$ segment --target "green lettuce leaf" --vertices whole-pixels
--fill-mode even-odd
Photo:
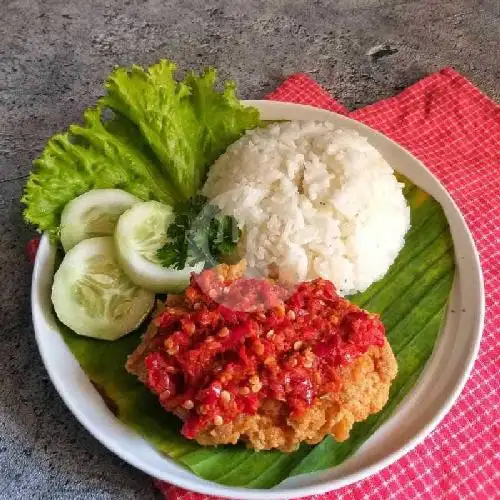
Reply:
[[[236,98],[234,83],[228,82],[222,94],[215,90],[215,70],[209,69],[199,77],[191,73],[183,82],[177,82],[174,77],[175,65],[169,61],[162,61],[145,71],[138,67],[115,69],[106,82],[107,93],[96,105],[85,112],[83,124],[70,126],[67,132],[53,136],[48,142],[40,157],[34,163],[34,168],[27,183],[22,201],[26,206],[24,213],[26,221],[57,237],[61,213],[65,205],[75,197],[93,188],[121,188],[144,200],[152,199],[171,204],[185,200],[201,187],[208,167],[225,149],[248,129],[256,127],[259,123],[259,115],[256,109],[243,106]]]
[[[119,187],[143,199],[157,199],[171,204],[176,198],[174,192],[162,177],[152,161],[140,148],[140,138],[120,136],[108,130],[101,118],[102,111],[98,106],[85,111],[83,125],[73,125],[65,134],[57,134],[49,140],[42,154],[34,163],[35,168],[28,181],[22,201],[27,205],[24,214],[27,221],[37,225],[40,230],[54,233],[59,225],[60,215],[65,205],[75,197],[93,188],[106,188]]]
[[[355,425],[347,442],[339,443],[328,437],[316,446],[303,446],[296,452],[287,454],[276,451],[255,452],[240,446],[203,447],[182,437],[179,432],[180,424],[176,418],[164,412],[155,397],[124,369],[126,358],[140,341],[140,331],[116,342],[107,342],[85,338],[63,329],[65,340],[91,380],[98,384],[120,419],[136,430],[162,452],[176,459],[201,477],[227,485],[269,489],[292,475],[322,470],[339,464],[358,449],[388,418],[417,381],[432,351],[446,313],[446,307],[454,276],[454,251],[448,223],[440,205],[423,191],[406,181],[405,194],[411,209],[412,226],[406,237],[405,245],[384,278],[371,286],[366,292],[351,297],[352,301],[371,311],[380,313],[386,328],[387,337],[397,358],[400,371],[391,387],[389,401],[382,411]]]
[[[207,168],[244,130],[256,127],[259,122],[258,110],[242,106],[235,94],[235,84],[228,81],[222,94],[214,91],[216,71],[208,68],[200,77],[190,73],[183,82],[177,82],[174,77],[175,65],[169,61],[163,61],[146,71],[134,65],[131,69],[119,68],[112,73],[106,84],[108,92],[101,100],[102,104],[120,113],[137,125],[148,144],[162,164],[164,175],[185,198],[194,196],[204,180]]]

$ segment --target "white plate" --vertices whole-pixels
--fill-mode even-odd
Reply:
[[[481,269],[473,240],[457,207],[438,181],[417,159],[391,140],[358,122],[334,113],[307,106],[268,101],[246,101],[260,110],[263,120],[329,120],[341,127],[357,130],[379,150],[389,163],[440,202],[449,221],[455,247],[457,269],[449,306],[456,313],[447,315],[446,323],[440,335],[431,358],[417,384],[388,421],[350,458],[341,465],[323,472],[296,476],[265,492],[259,490],[225,486],[199,478],[169,458],[159,453],[136,433],[121,423],[108,409],[70,352],[58,332],[50,302],[50,290],[53,273],[55,252],[46,235],[42,239],[34,269],[32,285],[32,313],[37,342],[44,363],[53,383],[66,404],[82,424],[109,449],[134,466],[155,477],[197,492],[247,500],[256,499],[287,499],[316,494],[342,487],[376,473],[410,451],[428,435],[443,418],[457,398],[469,375],[479,348],[484,314],[484,296]]]

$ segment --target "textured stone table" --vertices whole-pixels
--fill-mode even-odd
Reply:
[[[83,429],[65,407],[48,380],[34,342],[29,306],[30,266],[24,254],[24,246],[34,233],[23,224],[19,199],[33,158],[40,152],[47,138],[80,118],[82,110],[93,103],[102,90],[101,83],[114,65],[149,64],[165,56],[177,60],[181,71],[211,65],[218,67],[222,77],[237,80],[242,98],[260,98],[277,85],[285,76],[296,71],[306,71],[349,107],[358,107],[392,95],[442,66],[454,66],[494,99],[500,99],[500,66],[497,58],[500,41],[500,5],[497,0],[476,1],[456,0],[388,1],[361,0],[317,1],[256,0],[192,1],[158,0],[109,0],[84,2],[77,0],[0,0],[0,329],[0,498],[145,499],[156,497],[149,479],[111,454]],[[369,56],[371,48],[381,45],[382,49]]]

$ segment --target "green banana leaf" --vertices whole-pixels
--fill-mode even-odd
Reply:
[[[329,437],[316,446],[303,446],[291,455],[276,451],[254,452],[241,446],[203,447],[180,436],[180,420],[163,410],[153,395],[124,369],[125,360],[140,341],[141,330],[117,341],[107,342],[81,337],[61,327],[66,342],[84,370],[121,421],[133,428],[159,450],[182,463],[200,477],[226,485],[268,489],[293,475],[322,470],[339,464],[358,449],[390,416],[396,407],[415,384],[431,353],[443,322],[454,275],[454,253],[449,227],[442,209],[434,199],[405,179],[405,197],[410,204],[412,226],[406,237],[405,246],[384,278],[373,285],[363,293],[350,297],[352,301],[372,312],[380,313],[399,366],[399,372],[391,388],[389,401],[382,411],[355,425],[349,440],[339,444]]]

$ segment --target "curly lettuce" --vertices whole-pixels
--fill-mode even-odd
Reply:
[[[75,197],[93,188],[120,188],[144,200],[152,199],[171,204],[182,202],[196,194],[204,181],[207,168],[225,149],[248,129],[254,128],[260,123],[257,109],[243,106],[236,97],[234,82],[227,82],[222,92],[215,91],[216,71],[210,68],[199,76],[192,73],[179,83],[175,78],[175,64],[165,59],[145,70],[137,66],[115,69],[104,84],[108,92],[91,108],[85,111],[83,124],[70,126],[65,133],[57,134],[50,139],[40,157],[36,159],[21,201],[25,204],[24,216],[26,221],[57,238],[61,213],[65,205]]]

